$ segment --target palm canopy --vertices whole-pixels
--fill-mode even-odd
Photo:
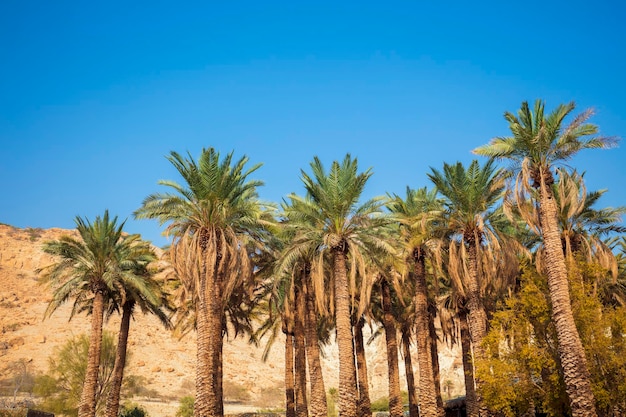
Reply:
[[[200,229],[209,227],[230,228],[237,231],[243,228],[256,218],[260,207],[256,190],[264,182],[257,180],[248,180],[248,176],[262,165],[258,164],[246,169],[249,157],[244,156],[233,164],[233,152],[228,153],[220,162],[220,153],[213,148],[203,149],[197,163],[189,153],[187,158],[173,151],[167,158],[177,170],[186,183],[182,185],[170,180],[160,180],[159,184],[171,188],[175,193],[159,193],[148,196],[144,201],[142,207],[135,212],[136,218],[155,218],[162,224],[169,223],[166,234],[180,237],[187,233],[192,233]]]
[[[156,264],[158,257],[150,243],[141,239],[140,235],[123,235],[125,246],[120,252],[120,267],[132,273],[120,275],[112,282],[105,294],[107,303],[106,312],[107,319],[115,313],[119,313],[122,307],[127,303],[132,306],[132,314],[138,308],[145,314],[154,314],[166,328],[170,328],[170,321],[166,310],[174,311],[163,288],[163,282],[154,278],[160,271]],[[91,312],[93,298],[85,299],[82,304],[76,303],[75,310]]]
[[[271,220],[263,209],[267,206],[260,202],[256,189],[264,183],[258,180],[249,180],[248,176],[259,168],[261,164],[246,168],[249,159],[245,156],[234,162],[232,151],[220,160],[220,153],[211,147],[203,150],[197,162],[189,155],[184,157],[173,151],[167,158],[175,167],[185,182],[184,186],[172,180],[160,180],[159,184],[170,188],[174,192],[152,194],[145,199],[142,206],[135,213],[135,217],[157,219],[162,225],[168,223],[165,234],[174,238],[171,253],[175,269],[187,282],[187,287],[193,294],[199,283],[202,258],[208,254],[217,254],[219,260],[218,273],[228,275],[222,297],[226,300],[242,277],[250,276],[252,268],[247,250],[262,239]]]
[[[581,150],[597,148],[604,149],[616,146],[618,138],[611,137],[597,136],[598,130],[597,126],[586,121],[593,115],[593,110],[589,109],[578,115],[565,127],[563,123],[575,108],[575,103],[561,104],[548,115],[544,114],[545,103],[541,100],[536,100],[532,111],[527,101],[523,102],[516,115],[510,112],[505,112],[504,117],[508,121],[512,136],[506,137],[497,137],[491,140],[489,144],[477,148],[472,151],[476,154],[498,159],[511,159],[517,166],[517,170],[526,167],[530,170],[536,188],[539,184],[539,175],[549,177],[548,173],[553,165],[558,165],[571,158]]]
[[[357,160],[348,154],[341,163],[334,161],[327,173],[319,158],[315,157],[311,164],[312,176],[302,170],[302,178],[307,194],[304,198],[293,193],[288,196],[289,202],[283,205],[283,212],[293,236],[291,243],[284,253],[283,266],[301,258],[314,257],[314,281],[317,295],[322,287],[325,257],[330,251],[339,250],[349,255],[350,286],[353,298],[355,296],[357,275],[361,277],[373,277],[367,271],[368,261],[380,259],[395,251],[383,232],[388,220],[383,214],[384,198],[377,197],[360,204],[358,203],[367,181],[372,175],[371,168],[359,174]],[[369,281],[360,287],[363,292],[371,283]]]
[[[55,288],[53,297],[44,315],[48,316],[69,299],[75,298],[71,315],[84,310],[90,311],[93,293],[99,292],[111,299],[115,293],[119,294],[122,287],[135,288],[141,290],[146,288],[145,280],[137,272],[154,259],[154,254],[146,247],[147,243],[141,241],[137,235],[123,235],[124,222],[118,224],[117,217],[111,218],[106,210],[102,217],[97,216],[93,223],[86,219],[77,216],[75,220],[80,239],[76,239],[70,236],[62,236],[59,240],[46,242],[42,245],[44,252],[59,257],[59,261],[41,270],[45,273],[42,278]]]
[[[168,299],[168,293],[164,291],[163,282],[156,279],[155,275],[161,271],[155,265],[158,258],[154,250],[148,242],[141,240],[140,235],[128,235],[129,244],[127,250],[128,254],[127,258],[134,261],[125,263],[125,267],[133,269],[133,280],[123,279],[116,283],[115,290],[111,295],[108,311],[109,315],[115,312],[119,312],[120,307],[127,303],[131,304],[133,313],[137,306],[144,314],[149,313],[154,314],[166,328],[170,328],[170,321],[166,310],[173,311],[173,307]]]
[[[444,200],[439,197],[436,187],[429,190],[425,187],[417,189],[407,187],[405,198],[395,194],[389,196],[389,200],[386,205],[391,215],[390,219],[399,225],[399,231],[406,256],[412,256],[415,249],[429,250],[438,247],[441,241],[438,237],[443,237],[444,231],[442,222],[444,211]],[[439,255],[440,251],[433,251],[434,255]]]
[[[461,162],[451,165],[444,163],[443,172],[432,168],[429,177],[444,198],[444,222],[450,234],[448,251],[449,255],[448,271],[458,291],[465,295],[468,275],[467,262],[469,254],[473,247],[482,248],[476,254],[478,279],[483,293],[491,287],[500,288],[507,285],[508,279],[515,275],[517,266],[517,255],[526,251],[513,237],[514,229],[504,214],[500,203],[505,191],[505,177],[502,170],[496,168],[492,159],[482,166],[475,159],[466,169]]]
[[[477,231],[479,239],[487,229],[486,220],[490,219],[494,213],[494,207],[502,197],[505,187],[504,177],[501,170],[495,168],[493,161],[489,161],[482,167],[475,159],[467,169],[459,162],[452,165],[445,163],[442,172],[432,168],[428,176],[436,187],[439,193],[445,197],[446,215],[449,230],[455,230],[464,235]]]

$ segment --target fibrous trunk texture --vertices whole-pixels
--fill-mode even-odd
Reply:
[[[441,391],[440,375],[440,371],[438,351],[438,343],[437,345],[438,338],[434,320],[436,316],[436,311],[435,313],[436,307],[429,308],[429,327],[430,333],[432,365],[434,382],[435,382],[435,388],[437,404],[438,408],[442,410],[444,409],[443,405],[443,401]]]
[[[470,231],[463,237],[468,247],[468,265],[467,288],[467,298],[466,305],[468,312],[467,316],[473,356],[472,367],[478,361],[484,359],[484,350],[482,343],[487,331],[487,318],[480,291],[480,287],[478,273],[478,261],[479,257],[478,253],[480,244],[480,237],[477,231]],[[483,405],[482,399],[480,395],[480,381],[476,378],[475,367],[473,371],[474,377],[475,400],[479,409],[479,414],[487,417],[488,411]]]
[[[365,324],[365,320],[361,316],[354,327],[354,343],[357,363],[358,391],[359,395],[358,404],[358,413],[359,417],[371,417],[371,402],[369,392],[369,383],[366,358],[362,330]]]
[[[101,352],[103,319],[104,307],[104,298],[103,289],[95,289],[92,310],[90,341],[88,352],[87,366],[80,403],[78,411],[78,417],[94,417],[96,412],[96,394],[98,383],[98,378]]]
[[[296,377],[295,384],[296,413],[296,417],[307,417],[308,415],[306,376],[306,354],[304,326],[304,298],[300,288],[295,288],[295,299],[294,332],[295,356],[295,373]]]
[[[356,371],[351,320],[351,302],[346,265],[346,256],[342,247],[334,249],[333,254],[335,289],[335,308],[337,341],[339,353],[339,397],[338,401],[340,417],[356,417],[357,413]]]
[[[288,326],[284,324],[283,332],[285,333],[285,384],[286,406],[286,417],[296,417],[295,404],[295,391],[294,384],[295,386],[294,365],[294,354],[293,337],[288,330]]]
[[[443,408],[437,404],[437,391],[435,381],[434,372],[431,336],[429,322],[431,321],[428,307],[428,303],[425,261],[423,253],[419,250],[415,250],[413,255],[414,259],[415,297],[414,295],[414,301],[416,316],[415,328],[417,345],[419,372],[419,401],[420,415],[423,417],[438,417],[444,414]]]
[[[395,321],[393,316],[391,304],[392,303],[390,289],[388,282],[384,278],[381,282],[383,317],[383,326],[385,331],[388,369],[389,395],[389,409],[391,417],[402,417],[403,413],[403,406],[401,397],[399,373],[398,354],[398,347],[397,342]]]
[[[222,305],[221,288],[215,264],[206,273],[202,274],[198,291],[198,299],[196,309],[197,331],[197,358],[196,381],[196,397],[194,407],[194,417],[223,417],[223,402],[221,378],[222,374],[221,364],[222,354],[223,309]]]
[[[130,321],[134,305],[134,301],[126,301],[123,305],[123,311],[120,326],[113,376],[109,393],[106,404],[106,417],[118,417],[120,397],[121,389],[126,362],[127,346],[129,333]]]
[[[460,323],[460,333],[462,353],[462,359],[464,371],[464,377],[466,396],[466,412],[467,417],[479,417],[479,407],[476,398],[476,394],[474,382],[474,374],[472,361],[471,346],[469,327],[467,319],[467,313],[464,311],[460,311],[458,315]]]
[[[539,216],[544,246],[549,291],[552,308],[552,318],[557,332],[558,344],[558,350],[566,388],[573,417],[596,416],[595,401],[591,386],[591,379],[583,347],[574,320],[569,293],[569,285],[566,265],[561,243],[560,232],[557,220],[557,207],[556,202],[549,187],[542,178]]]
[[[404,325],[401,330],[402,338],[403,352],[404,358],[408,393],[409,403],[409,417],[417,417],[419,416],[417,389],[415,383],[414,373],[410,348],[410,330],[408,325]]]
[[[326,417],[328,412],[327,405],[325,385],[322,373],[317,328],[318,326],[314,295],[310,283],[310,276],[308,273],[304,280],[303,291],[305,298],[305,321],[306,347],[307,359],[311,389],[309,409],[311,417]]]

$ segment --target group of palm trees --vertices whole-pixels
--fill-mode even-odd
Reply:
[[[152,313],[159,318],[166,327],[171,326],[167,310],[170,305],[160,284],[153,278],[155,271],[153,265],[158,258],[148,242],[141,240],[139,235],[123,234],[124,222],[118,224],[117,217],[111,218],[106,210],[103,217],[97,217],[94,222],[77,217],[75,221],[80,239],[70,236],[64,236],[58,241],[44,242],[43,251],[57,257],[57,261],[41,270],[44,279],[54,288],[53,297],[45,313],[47,317],[69,299],[74,299],[71,317],[80,312],[88,312],[92,316],[87,365],[78,413],[82,416],[96,416],[96,400],[99,384],[99,374],[103,326],[103,319],[121,310],[122,315],[112,380],[106,401],[105,416],[118,417],[121,389],[125,365],[131,317],[137,308],[144,312]]]
[[[107,213],[92,224],[77,217],[80,240],[67,237],[45,245],[44,249],[62,259],[45,272],[57,289],[49,311],[74,296],[74,312],[88,310],[92,315],[91,346],[79,417],[93,417],[96,413],[94,396],[103,317],[121,309],[127,319],[137,305],[184,329],[196,329],[197,353],[194,416],[203,417],[223,416],[222,363],[223,337],[229,332],[249,334],[252,340],[275,340],[281,331],[285,336],[286,417],[327,416],[326,391],[320,365],[320,344],[326,343],[334,331],[339,351],[338,407],[341,417],[371,416],[363,333],[366,323],[385,336],[389,369],[389,404],[392,417],[403,415],[398,366],[399,345],[405,361],[411,417],[424,416],[443,416],[437,354],[436,319],[444,332],[462,342],[468,416],[491,415],[481,396],[481,382],[473,367],[486,355],[482,342],[489,329],[489,312],[497,295],[513,289],[523,259],[533,259],[547,278],[563,379],[573,416],[597,416],[585,354],[573,318],[568,286],[568,260],[584,246],[595,256],[602,252],[603,265],[610,268],[612,252],[599,238],[586,246],[567,227],[571,215],[559,220],[567,204],[589,211],[601,192],[580,203],[582,176],[561,164],[583,149],[613,147],[618,140],[597,135],[588,110],[567,123],[575,104],[560,105],[547,115],[540,99],[531,108],[525,101],[517,114],[505,113],[512,136],[493,139],[490,143],[475,149],[474,153],[489,157],[487,163],[445,164],[442,170],[431,168],[432,189],[407,189],[405,196],[389,195],[359,202],[372,170],[359,171],[356,159],[348,155],[326,168],[316,156],[301,176],[305,195],[289,194],[278,208],[260,201],[256,190],[263,183],[249,178],[260,165],[249,167],[247,156],[235,161],[232,152],[223,157],[213,148],[203,149],[198,159],[173,152],[168,158],[185,182],[160,181],[169,191],[148,196],[134,215],[140,219],[158,219],[172,241],[167,253],[173,275],[178,279],[174,316],[164,314],[173,299],[158,285],[150,266],[156,255],[138,236],[127,235]],[[620,209],[601,212],[606,230],[623,231],[619,224]],[[119,346],[119,382],[122,376],[128,321],[123,319]],[[107,417],[117,415],[120,388],[107,400]],[[416,340],[419,374],[415,382],[409,347]],[[506,169],[496,167],[496,160],[512,161]]]

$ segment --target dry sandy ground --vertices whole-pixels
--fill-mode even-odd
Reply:
[[[143,401],[136,401],[147,411],[150,417],[175,417],[177,411],[179,406],[178,402]],[[258,411],[259,407],[251,405],[233,404],[226,403],[224,406],[225,415],[244,413],[252,413]]]

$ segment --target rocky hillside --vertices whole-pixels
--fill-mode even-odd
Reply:
[[[51,297],[51,290],[39,283],[36,270],[51,263],[52,258],[41,251],[42,242],[76,232],[62,229],[20,229],[0,224],[0,379],[11,378],[11,365],[25,359],[32,373],[44,373],[47,369],[49,356],[69,338],[89,331],[89,322],[87,316],[77,316],[70,322],[70,305],[63,306],[49,318],[43,320],[44,311]],[[131,354],[126,373],[144,377],[150,390],[160,397],[172,400],[189,394],[193,388],[195,356],[195,339],[193,333],[181,340],[176,338],[153,318],[139,314],[132,323],[129,343]],[[284,371],[283,349],[280,340],[273,348],[266,362],[261,361],[263,346],[256,347],[239,338],[225,342],[224,350],[224,387],[232,391],[245,390],[250,394],[249,403],[261,406],[271,406],[274,401],[280,402]],[[373,399],[384,396],[387,389],[386,367],[383,341],[381,337],[367,347],[370,387]],[[442,369],[442,386],[447,385],[455,396],[463,391],[462,368],[458,353],[442,346],[440,361]],[[338,367],[336,346],[326,348],[323,371],[327,388],[337,387]],[[116,332],[120,317],[114,317],[105,325],[108,330]]]

